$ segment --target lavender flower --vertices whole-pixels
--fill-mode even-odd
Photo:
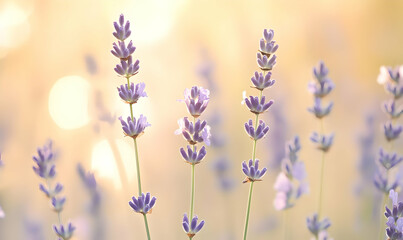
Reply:
[[[55,171],[55,166],[53,162],[52,143],[49,141],[42,149],[38,147],[37,152],[38,156],[34,156],[33,159],[37,166],[34,166],[33,169],[36,174],[42,178],[46,179],[54,177],[56,172]]]
[[[286,145],[286,157],[282,161],[282,170],[277,177],[273,188],[277,191],[276,196],[274,202],[274,206],[276,210],[284,210],[293,207],[297,199],[298,199],[304,194],[309,193],[309,188],[307,183],[305,182],[306,174],[305,166],[303,162],[298,161],[298,153],[301,148],[299,139],[296,135],[293,140],[289,141]]]
[[[70,222],[67,226],[63,226],[61,223],[59,226],[54,225],[53,228],[57,235],[64,240],[68,240],[68,239],[72,238],[75,228]]]
[[[398,194],[394,190],[390,190],[389,195],[389,197],[392,201],[392,209],[389,209],[387,205],[385,207],[385,216],[387,219],[386,226],[387,224],[386,230],[386,234],[390,240],[402,240],[403,238],[403,204],[402,202],[398,202]]]
[[[256,131],[254,125],[253,127],[253,122],[251,119],[246,123],[245,124],[245,129],[247,133],[252,139],[256,141],[262,138],[266,135],[269,130],[269,129],[268,125],[267,127],[263,120],[260,120],[257,128]]]
[[[120,122],[121,120],[122,128],[123,130],[125,135],[133,138],[134,139],[141,135],[144,131],[146,127],[151,126],[147,121],[147,118],[141,114],[139,118],[138,119],[129,117],[127,118],[127,122],[122,119],[124,118],[120,117],[119,118]]]
[[[259,97],[256,97],[250,96],[248,100],[248,98],[245,98],[245,102],[250,111],[255,114],[260,114],[268,110],[270,106],[274,103],[273,100],[271,100],[266,103],[265,102],[265,98],[263,95],[260,99],[260,101],[259,102]]]
[[[186,104],[187,108],[189,112],[193,117],[197,118],[203,113],[207,106],[209,101],[209,95],[210,93],[208,89],[205,89],[201,87],[200,87],[195,86],[190,89],[186,89],[184,93],[185,98],[183,100]]]
[[[395,104],[395,100],[391,100],[384,103],[384,111],[389,115],[391,119],[396,119],[400,117],[400,116],[403,112],[403,107],[397,108],[396,108]]]
[[[384,134],[387,140],[387,141],[391,141],[398,138],[403,129],[403,127],[399,125],[400,126],[393,126],[391,122],[384,124]]]
[[[331,224],[330,219],[326,218],[321,221],[319,219],[317,214],[316,213],[306,219],[307,226],[309,230],[314,236],[318,236],[320,232],[327,231],[325,230],[331,226]]]
[[[185,160],[188,163],[192,165],[200,163],[201,160],[203,159],[207,152],[204,146],[201,148],[199,152],[197,152],[197,146],[196,148],[195,146],[193,151],[189,145],[187,147],[188,151],[186,152],[182,147],[180,150],[182,156]]]
[[[318,81],[319,82],[327,81],[330,80],[327,76],[329,72],[328,68],[325,66],[324,62],[321,61],[318,68],[314,68],[313,71],[315,77]]]
[[[396,100],[400,99],[403,95],[403,80],[400,84],[396,84],[388,83],[386,84],[386,88],[387,92],[388,92],[393,95],[395,100]]]
[[[259,53],[257,53],[257,62],[260,69],[264,71],[268,71],[272,70],[272,69],[276,63],[276,55],[273,55],[270,59],[267,55],[263,55]]]
[[[207,144],[205,145],[210,145],[210,138],[211,136],[210,131],[210,127],[208,126],[206,121],[202,121],[198,119],[195,123],[189,121],[187,117],[178,120],[179,129],[175,130],[175,134],[178,135],[182,133],[183,137],[187,140],[189,144],[193,145],[204,142]]]
[[[392,168],[398,164],[403,161],[403,157],[399,157],[396,153],[390,154],[386,152],[381,148],[380,147],[379,153],[379,157],[378,159],[379,161],[386,170],[388,170]]]
[[[325,80],[324,80],[317,83],[313,82],[310,82],[308,85],[308,90],[317,98],[322,98],[326,96],[334,89],[334,85],[332,81],[329,81],[329,79]]]
[[[153,207],[154,207],[156,200],[155,196],[151,198],[151,194],[149,193],[146,194],[146,196],[143,192],[142,195],[137,198],[133,196],[132,199],[133,200],[129,202],[129,204],[135,212],[143,214],[151,213]]]
[[[182,225],[184,230],[187,234],[190,239],[194,237],[196,233],[198,233],[203,227],[205,223],[205,222],[203,219],[198,225],[198,217],[196,216],[193,217],[191,222],[189,222],[189,219],[186,213],[185,213],[183,218]]]
[[[126,45],[124,41],[119,41],[118,44],[114,43],[113,44],[113,50],[111,50],[111,53],[118,58],[122,60],[128,60],[130,55],[133,54],[136,48],[137,47],[134,47],[132,42],[131,40],[127,46]]]
[[[326,152],[329,150],[332,145],[334,137],[334,134],[326,135],[328,136],[319,134],[317,132],[313,132],[313,133],[310,138],[311,141],[316,144],[317,149]]]
[[[313,107],[312,108],[308,108],[308,111],[312,113],[319,119],[320,119],[328,115],[331,111],[333,106],[333,102],[332,102],[325,107],[322,107],[321,104],[321,99],[319,98],[315,98],[315,102]]]
[[[59,183],[57,183],[55,187],[53,188],[55,189],[48,189],[47,187],[42,184],[39,185],[40,190],[45,193],[45,194],[48,198],[52,198],[58,194],[63,190],[63,185]]]
[[[128,21],[125,23],[123,14],[121,14],[119,18],[119,22],[120,23],[114,22],[114,27],[116,31],[117,32],[113,32],[113,35],[118,39],[121,41],[123,41],[128,38],[131,34],[130,26],[130,22]]]
[[[243,169],[242,169],[246,177],[243,183],[249,182],[262,181],[262,178],[265,174],[267,170],[267,168],[262,168],[264,169],[259,170],[259,160],[257,159],[256,158],[254,162],[251,158],[248,163],[248,165],[244,160],[242,164]]]
[[[398,182],[396,178],[391,184],[388,183],[388,179],[387,176],[378,169],[375,173],[374,180],[374,184],[377,189],[386,194],[391,190],[395,190],[397,188],[398,184]]]
[[[275,80],[272,80],[271,77],[272,73],[270,72],[269,72],[264,75],[261,73],[255,72],[254,76],[251,79],[251,81],[256,89],[262,91],[266,88],[270,87],[275,84]]]
[[[145,84],[143,83],[139,83],[135,85],[133,84],[135,83],[131,83],[130,88],[131,89],[129,89],[127,84],[121,86],[117,88],[120,96],[122,100],[129,104],[132,104],[137,103],[140,97],[147,97],[147,95],[145,91],[144,92],[145,86]]]
[[[122,77],[129,78],[137,74],[139,69],[139,60],[136,60],[133,64],[132,57],[133,56],[128,56],[127,59],[127,61],[123,60],[121,60],[120,64],[117,64],[115,68],[114,67],[115,72],[122,76]]]

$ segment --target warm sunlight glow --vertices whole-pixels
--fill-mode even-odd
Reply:
[[[120,139],[118,139],[113,142],[107,140],[103,140],[98,143],[93,147],[92,156],[92,162],[91,167],[94,172],[96,172],[98,177],[110,179],[113,183],[116,188],[119,189],[122,187],[121,181],[116,162],[116,159],[123,161],[124,167],[129,180],[130,181],[134,179],[134,174],[136,171],[134,155],[134,150],[128,143]],[[115,151],[112,149],[116,149]],[[115,155],[118,154],[118,156]]]
[[[78,76],[67,76],[58,80],[53,86],[49,95],[49,112],[52,118],[59,127],[65,129],[74,129],[79,128],[87,124],[89,120],[88,106],[89,102],[89,92],[90,86],[88,81]]]

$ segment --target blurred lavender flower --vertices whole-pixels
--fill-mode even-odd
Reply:
[[[131,34],[130,26],[130,22],[128,21],[125,23],[123,14],[121,14],[119,18],[119,23],[115,22],[114,23],[114,27],[116,31],[114,32],[113,33],[114,36],[121,41],[123,41],[128,38]]]
[[[134,47],[132,42],[131,40],[127,46],[126,45],[124,41],[119,41],[118,44],[114,43],[113,44],[113,50],[111,50],[111,53],[118,58],[125,61],[128,60],[130,55],[133,54],[136,48],[137,47]]]
[[[403,157],[399,157],[396,153],[390,154],[386,152],[381,148],[380,147],[379,154],[379,161],[385,169],[389,170],[398,164],[402,161],[403,161]]]
[[[243,171],[246,176],[245,181],[244,179],[243,183],[250,182],[258,181],[262,181],[262,179],[261,179],[265,174],[267,170],[267,169],[265,166],[263,169],[259,170],[259,160],[257,159],[255,159],[254,163],[252,159],[251,158],[248,163],[248,165],[244,160],[242,164],[243,170]]]
[[[94,174],[90,172],[86,172],[82,165],[78,163],[77,167],[77,171],[80,178],[86,188],[90,194],[91,196],[90,213],[95,214],[99,209],[100,202],[101,198],[101,195],[97,187],[97,183]]]
[[[185,97],[183,101],[185,102],[188,110],[191,115],[196,118],[200,116],[204,111],[207,107],[209,100],[209,95],[210,93],[208,89],[205,89],[201,87],[200,87],[195,86],[190,89],[186,89],[184,93],[184,97]]]
[[[316,97],[315,100],[314,106],[312,108],[308,108],[308,111],[312,113],[319,119],[320,119],[328,115],[331,111],[333,106],[333,102],[329,103],[326,107],[322,107],[321,104],[321,99]]]
[[[402,131],[403,129],[403,127],[399,125],[400,126],[393,126],[391,122],[387,122],[389,123],[384,124],[384,134],[387,140],[387,141],[391,141],[397,139]]]
[[[178,120],[179,129],[175,130],[175,134],[178,135],[182,133],[183,137],[189,142],[189,144],[193,145],[204,142],[207,144],[205,145],[210,145],[210,138],[211,136],[210,131],[210,127],[208,126],[206,121],[202,121],[198,119],[195,123],[189,121],[187,117],[185,117]]]
[[[375,172],[374,180],[374,184],[376,188],[385,194],[386,194],[391,190],[393,190],[397,188],[398,184],[398,182],[396,178],[391,184],[388,183],[389,179],[387,178],[387,174],[382,173],[379,169]]]
[[[272,73],[270,72],[266,73],[265,77],[262,73],[255,72],[254,76],[251,79],[251,81],[255,88],[261,91],[262,91],[266,88],[270,87],[275,84],[275,80],[272,80],[271,77]]]
[[[68,239],[72,238],[75,228],[70,222],[67,226],[63,226],[61,223],[60,226],[58,226],[54,225],[53,228],[57,235],[64,240],[70,240]]]
[[[151,126],[147,121],[147,118],[141,114],[139,118],[138,119],[129,117],[127,118],[127,122],[122,119],[124,118],[120,117],[119,118],[120,122],[121,120],[122,128],[123,130],[125,135],[133,138],[134,139],[138,137],[142,134],[143,134],[146,127]]]
[[[198,225],[198,217],[196,216],[193,217],[191,222],[189,222],[189,219],[186,213],[185,213],[183,218],[182,225],[184,230],[187,234],[190,239],[192,239],[195,235],[197,233],[202,229],[205,223],[205,222],[203,219]]]
[[[127,61],[123,60],[121,60],[120,64],[117,64],[115,68],[114,67],[115,72],[122,76],[122,77],[129,78],[137,74],[139,69],[139,60],[136,60],[133,64],[132,57],[133,56],[128,56],[127,59]]]
[[[248,98],[245,98],[245,102],[250,111],[255,114],[260,114],[268,110],[269,108],[274,102],[275,101],[271,100],[266,103],[265,102],[265,96],[262,96],[259,102],[259,97],[256,97],[250,96],[248,100]]]
[[[330,219],[326,218],[321,221],[319,219],[317,214],[316,213],[306,219],[307,225],[308,228],[313,235],[317,238],[320,233],[322,232],[326,232],[326,228],[327,230],[331,225]]]
[[[273,55],[270,59],[267,55],[263,55],[259,53],[257,53],[257,61],[259,68],[263,71],[268,71],[272,70],[272,69],[276,63],[276,55]]]
[[[329,150],[332,145],[334,137],[334,134],[326,135],[322,135],[316,132],[313,132],[310,138],[311,141],[316,144],[317,149],[326,152]]]
[[[199,162],[203,159],[207,152],[204,146],[201,148],[199,152],[197,152],[197,147],[194,147],[194,151],[189,145],[187,147],[188,151],[186,152],[182,147],[180,150],[182,156],[185,160],[187,163],[192,164],[190,165],[201,163]]]
[[[300,143],[298,136],[297,136],[286,144],[286,158],[283,159],[282,164],[282,170],[277,177],[273,188],[277,191],[276,196],[274,202],[274,206],[276,210],[285,210],[294,206],[296,200],[300,198],[304,194],[309,193],[309,188],[307,183],[305,182],[306,174],[305,166],[303,162],[298,161],[298,155],[297,155],[301,148]]]
[[[149,193],[146,194],[146,196],[143,192],[142,195],[137,198],[133,196],[132,199],[133,200],[129,202],[129,204],[135,212],[143,214],[146,214],[151,213],[153,207],[154,207],[156,200],[156,198],[155,197],[151,197],[151,194]]]
[[[387,205],[385,205],[385,216],[387,219],[386,226],[387,224],[386,231],[386,236],[391,240],[402,240],[403,238],[403,204],[402,202],[398,202],[398,193],[393,190],[390,190],[389,195],[389,197],[392,201],[392,209],[389,209]]]
[[[137,103],[140,97],[147,97],[147,95],[145,91],[144,92],[145,86],[145,84],[143,83],[139,83],[135,85],[133,84],[135,83],[131,83],[130,88],[131,89],[129,89],[127,84],[121,86],[117,88],[120,96],[122,100],[129,104],[132,104]]]
[[[37,166],[34,166],[33,169],[35,173],[46,181],[46,186],[40,183],[40,189],[51,201],[52,206],[54,211],[57,212],[59,221],[59,228],[54,224],[54,230],[57,235],[64,240],[67,240],[71,238],[75,229],[70,222],[68,227],[64,228],[61,221],[60,213],[63,209],[66,199],[67,198],[58,196],[63,189],[63,185],[57,182],[53,188],[51,185],[51,179],[56,175],[54,160],[54,155],[52,147],[52,141],[49,140],[42,148],[38,148],[37,152],[38,156],[33,156],[33,160]]]
[[[384,103],[384,111],[391,117],[389,118],[396,119],[400,117],[400,116],[403,112],[403,107],[397,108],[395,105],[395,100],[391,100]]]
[[[253,127],[253,122],[251,119],[246,123],[245,124],[245,129],[248,135],[254,140],[258,140],[262,138],[266,135],[269,130],[269,129],[268,125],[267,127],[263,120],[260,120],[257,128],[256,131],[254,125]]]
[[[308,90],[317,98],[322,98],[326,96],[334,89],[334,85],[332,81],[326,80],[315,83],[317,82],[312,82],[308,83]]]
[[[314,68],[313,71],[313,73],[315,77],[318,81],[319,82],[329,81],[330,80],[327,76],[329,72],[328,68],[325,66],[324,62],[321,61],[318,68]]]

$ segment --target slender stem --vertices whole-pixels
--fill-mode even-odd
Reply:
[[[60,226],[62,224],[61,217],[61,213],[59,210],[58,215],[58,220]]]
[[[150,240],[151,240],[149,229],[148,224],[147,218],[146,214],[143,214],[145,226],[147,235],[147,239]]]
[[[137,139],[134,139],[135,156],[136,158],[136,165],[137,175],[138,185],[139,197],[142,193],[141,184],[140,167],[138,154]]]
[[[285,209],[283,212],[284,218],[283,216],[284,220],[283,225],[284,236],[284,240],[287,240],[288,238],[288,233],[287,229],[291,229],[290,228],[287,224],[289,223],[287,223],[288,219],[288,209]]]
[[[251,182],[250,185],[248,201],[246,216],[244,231],[244,234],[243,239],[246,240],[248,228],[249,218],[251,204],[253,188],[254,182]]]
[[[192,164],[191,169],[191,195],[190,212],[190,219],[193,219],[194,207],[195,188],[195,164]]]
[[[322,151],[321,167],[320,180],[320,184],[319,201],[318,214],[318,218],[320,219],[322,207],[323,187],[324,176],[325,160],[325,153],[326,152]]]

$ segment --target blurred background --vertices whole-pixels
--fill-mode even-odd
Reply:
[[[196,190],[195,213],[207,223],[196,239],[241,239],[249,186],[242,183],[241,162],[250,158],[252,145],[242,126],[252,115],[242,103],[242,91],[256,96],[257,91],[250,88],[250,78],[257,69],[256,54],[264,28],[273,29],[279,46],[277,64],[272,73],[277,83],[264,94],[276,103],[263,117],[270,127],[269,135],[257,145],[257,157],[270,169],[263,182],[257,183],[254,190],[248,239],[282,239],[282,213],[275,210],[272,203],[275,195],[273,184],[279,170],[279,162],[284,156],[284,143],[296,135],[300,135],[302,147],[300,158],[306,164],[311,194],[303,196],[289,214],[290,239],[310,239],[311,235],[305,226],[306,217],[316,211],[319,188],[320,154],[309,140],[310,132],[320,130],[319,122],[307,110],[314,102],[307,88],[308,81],[313,80],[312,69],[321,59],[325,62],[336,87],[326,101],[334,101],[335,105],[331,115],[325,119],[325,130],[336,134],[335,142],[326,159],[323,206],[323,214],[331,219],[333,224],[329,231],[334,239],[376,239],[379,224],[381,195],[373,187],[372,178],[378,146],[386,146],[380,124],[388,119],[379,106],[390,97],[376,81],[380,66],[402,64],[403,48],[403,0],[379,1],[374,0],[272,1],[189,1],[181,0],[117,1],[95,0],[77,1],[49,0],[1,0],[0,5],[0,149],[4,165],[0,170],[0,204],[6,215],[0,222],[0,239],[56,239],[50,225],[57,223],[57,216],[50,209],[49,201],[37,187],[43,181],[34,174],[32,155],[51,138],[57,157],[56,164],[57,180],[64,184],[67,201],[62,216],[63,221],[71,220],[77,228],[74,239],[146,239],[142,218],[131,210],[127,203],[137,192],[133,147],[131,139],[124,137],[117,116],[128,116],[130,108],[119,99],[116,87],[124,82],[113,70],[118,60],[111,54],[113,25],[122,12],[131,23],[132,39],[136,48],[134,58],[140,60],[140,73],[131,79],[145,82],[148,96],[134,106],[135,115],[145,114],[152,125],[138,141],[143,188],[159,199],[148,221],[153,239],[187,239],[181,225],[183,213],[189,210],[190,168],[181,158],[179,148],[187,145],[182,137],[174,135],[178,119],[188,115],[185,105],[177,100],[183,98],[184,89],[196,85],[211,88],[211,100],[203,117],[212,124],[213,146],[208,148],[207,157],[196,168]],[[100,200],[96,215],[91,209],[92,199],[77,171],[78,163],[95,174]],[[121,176],[116,165],[117,161],[124,162],[126,173]],[[370,146],[362,147],[365,137],[374,140]],[[394,147],[402,154],[402,139]],[[102,229],[101,236],[95,238],[94,229]]]

